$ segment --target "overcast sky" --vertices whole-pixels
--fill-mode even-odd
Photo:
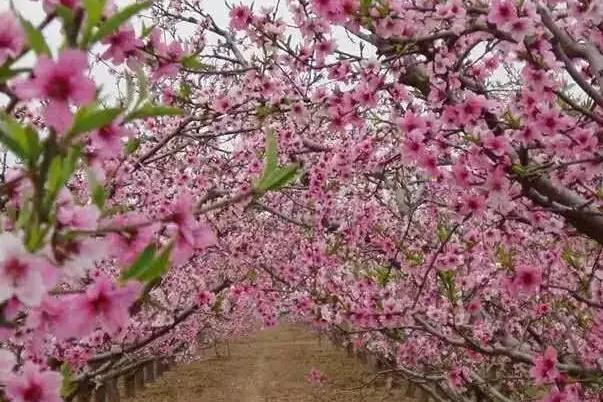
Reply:
[[[12,0],[19,13],[36,25],[42,21],[45,15],[42,6],[42,0]],[[223,0],[202,0],[201,3],[206,11],[211,14],[218,25],[222,27],[227,27],[229,22],[228,9]],[[110,96],[115,93],[115,80],[110,73],[108,68],[102,64],[98,64],[92,67],[91,73],[97,82],[103,84],[103,94]],[[357,48],[349,39],[341,28],[336,28],[334,38],[340,49],[349,52],[357,53]],[[44,30],[45,35],[51,47],[56,49],[60,43],[59,23],[55,22]],[[258,10],[263,7],[275,7],[277,0],[231,0],[230,4],[237,4],[241,3],[250,5],[254,4],[254,9]],[[193,33],[194,26],[185,23],[178,25],[179,33],[186,37],[188,33]],[[281,0],[279,15],[285,19],[290,19],[286,1]],[[3,11],[9,8],[10,0],[0,0],[0,10]],[[114,0],[119,7],[132,3],[136,0]],[[33,57],[29,56],[18,64],[31,66]],[[299,33],[293,32],[295,40],[299,38]]]

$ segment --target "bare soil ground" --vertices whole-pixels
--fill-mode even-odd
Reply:
[[[408,401],[399,390],[388,390],[383,386],[372,384],[366,385],[373,377],[369,369],[355,358],[346,356],[345,351],[338,349],[325,339],[319,343],[316,336],[302,327],[293,325],[281,325],[272,329],[261,331],[257,335],[230,344],[230,357],[225,356],[227,350],[221,346],[220,351],[224,356],[210,356],[200,361],[178,367],[168,372],[159,380],[150,386],[135,399],[127,400],[134,402],[373,402]],[[327,384],[319,385],[309,383],[307,377],[312,368],[318,368],[327,378]]]

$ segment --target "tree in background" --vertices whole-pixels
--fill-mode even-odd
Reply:
[[[4,161],[0,250],[1,353],[0,382],[9,401],[52,401],[72,398],[81,387],[149,356],[193,357],[199,341],[249,332],[258,320],[273,326],[283,313],[310,323],[378,356],[393,371],[443,400],[598,400],[603,392],[603,277],[599,264],[603,235],[600,138],[603,133],[603,7],[593,0],[519,1],[293,0],[263,4],[261,9],[231,4],[229,26],[219,26],[207,1],[142,1],[120,8],[104,0],[43,1],[46,18],[38,28],[9,10],[0,17],[0,90],[8,96],[0,127],[0,140],[11,156]],[[116,100],[98,98],[101,84],[89,76],[90,64],[105,64],[115,73]],[[64,42],[58,51],[49,49],[43,29],[60,23]],[[27,54],[36,54],[32,65],[20,61]]]

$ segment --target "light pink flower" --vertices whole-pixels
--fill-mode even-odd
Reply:
[[[232,8],[229,14],[230,18],[230,27],[235,30],[243,30],[248,27],[252,20],[252,14],[251,10],[248,6],[240,5]]]
[[[69,308],[69,303],[67,299],[60,300],[52,297],[46,297],[41,304],[41,305],[31,310],[27,318],[27,327],[35,331],[40,335],[51,334],[60,339],[65,339],[74,336],[74,320]]]
[[[122,126],[117,121],[94,131],[90,137],[91,144],[99,157],[106,158],[116,157],[120,155],[123,147],[123,139],[131,137],[133,133]]]
[[[212,105],[212,108],[216,111],[220,113],[225,113],[232,108],[233,104],[231,97],[227,95],[221,95],[223,96],[218,96],[214,101]]]
[[[86,53],[78,50],[69,49],[62,52],[56,62],[42,55],[35,65],[33,78],[14,83],[14,91],[20,99],[25,100],[37,98],[49,101],[44,110],[44,116],[47,124],[62,134],[69,129],[72,123],[73,115],[70,109],[70,103],[79,106],[85,105],[93,101],[95,96],[95,86],[93,81],[85,75],[88,65]]]
[[[151,42],[156,55],[157,55],[158,65],[151,75],[152,81],[157,81],[164,77],[171,78],[175,76],[180,69],[182,61],[185,55],[184,50],[179,42],[175,41],[167,45],[161,38],[161,31],[157,29],[154,29],[151,35]]]
[[[125,265],[134,261],[142,250],[148,246],[153,239],[158,228],[158,225],[145,224],[146,218],[141,215],[132,214],[128,215],[122,215],[116,218],[113,222],[113,226],[127,228],[119,233],[111,233],[107,235],[108,247],[111,256],[117,259],[119,265]]]
[[[488,22],[493,24],[500,28],[504,27],[513,22],[517,19],[517,10],[513,0],[494,0],[490,7],[490,11],[488,15]]]
[[[136,36],[134,29],[129,25],[124,25],[114,34],[110,36],[101,43],[109,45],[111,46],[103,53],[101,57],[106,60],[111,60],[113,64],[118,65],[122,64],[127,58],[137,53],[138,48],[143,47],[144,43],[138,38]]]
[[[542,281],[542,275],[539,269],[533,266],[524,265],[517,268],[516,273],[512,281],[511,286],[511,290],[515,293],[521,293],[521,292],[530,294],[537,292],[539,288]]]
[[[9,351],[4,349],[0,349],[0,382],[5,382],[6,378],[9,376],[17,362],[15,355]]]
[[[42,371],[40,367],[30,362],[25,362],[22,374],[18,375],[16,374],[11,375],[7,381],[5,393],[11,402],[61,402],[60,391],[62,380],[59,373],[51,371]]]
[[[0,65],[5,63],[8,58],[14,58],[22,52],[25,42],[25,35],[15,15],[11,12],[7,11],[0,14]]]
[[[312,368],[307,378],[310,383],[317,385],[321,385],[325,383],[326,383],[327,379],[325,375],[319,370],[315,368]]]
[[[206,248],[216,243],[216,238],[212,231],[207,227],[200,225],[196,220],[192,213],[192,201],[191,197],[187,195],[182,195],[173,207],[172,212],[168,219],[172,222],[167,226],[169,233],[174,237],[174,248],[172,252],[172,262],[175,264],[182,264],[193,254],[194,250]]]
[[[68,8],[73,9],[80,7],[81,3],[81,0],[44,0],[43,6],[45,12],[50,13],[54,12],[57,6],[61,5]]]
[[[214,293],[211,292],[206,290],[205,290],[198,292],[197,299],[197,304],[200,306],[213,305],[216,299]]]
[[[16,295],[19,301],[29,306],[34,306],[39,305],[48,289],[52,287],[57,279],[55,270],[45,261],[28,253],[24,248],[21,239],[10,233],[2,233],[0,236],[0,302],[4,302]]]
[[[536,384],[544,384],[553,382],[560,374],[557,368],[557,352],[553,347],[549,346],[542,355],[536,356],[534,359],[534,366],[530,371],[531,376],[535,379]]]
[[[79,206],[77,205],[66,205],[58,208],[57,218],[61,225],[71,228],[81,230],[95,230],[98,224],[98,221],[100,217],[100,210],[94,205]]]
[[[78,335],[83,336],[92,332],[95,328],[99,327],[109,334],[114,334],[125,327],[129,319],[129,314],[128,310],[131,304],[136,300],[140,287],[139,283],[131,282],[124,286],[120,287],[107,278],[101,277],[87,289],[85,295],[77,295],[70,301],[72,316],[78,320],[75,326],[74,336]]]

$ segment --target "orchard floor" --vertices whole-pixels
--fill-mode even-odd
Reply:
[[[220,356],[213,355],[192,364],[180,366],[168,372],[156,383],[148,385],[147,389],[129,402],[374,402],[407,401],[400,390],[388,390],[379,385],[366,385],[373,377],[369,369],[355,358],[347,356],[344,350],[338,349],[326,340],[319,342],[314,334],[299,326],[284,324],[274,328],[262,331],[251,337],[230,344],[230,357],[226,357],[226,347],[220,347]],[[327,383],[320,386],[309,383],[306,378],[312,368],[318,368],[327,378]]]

